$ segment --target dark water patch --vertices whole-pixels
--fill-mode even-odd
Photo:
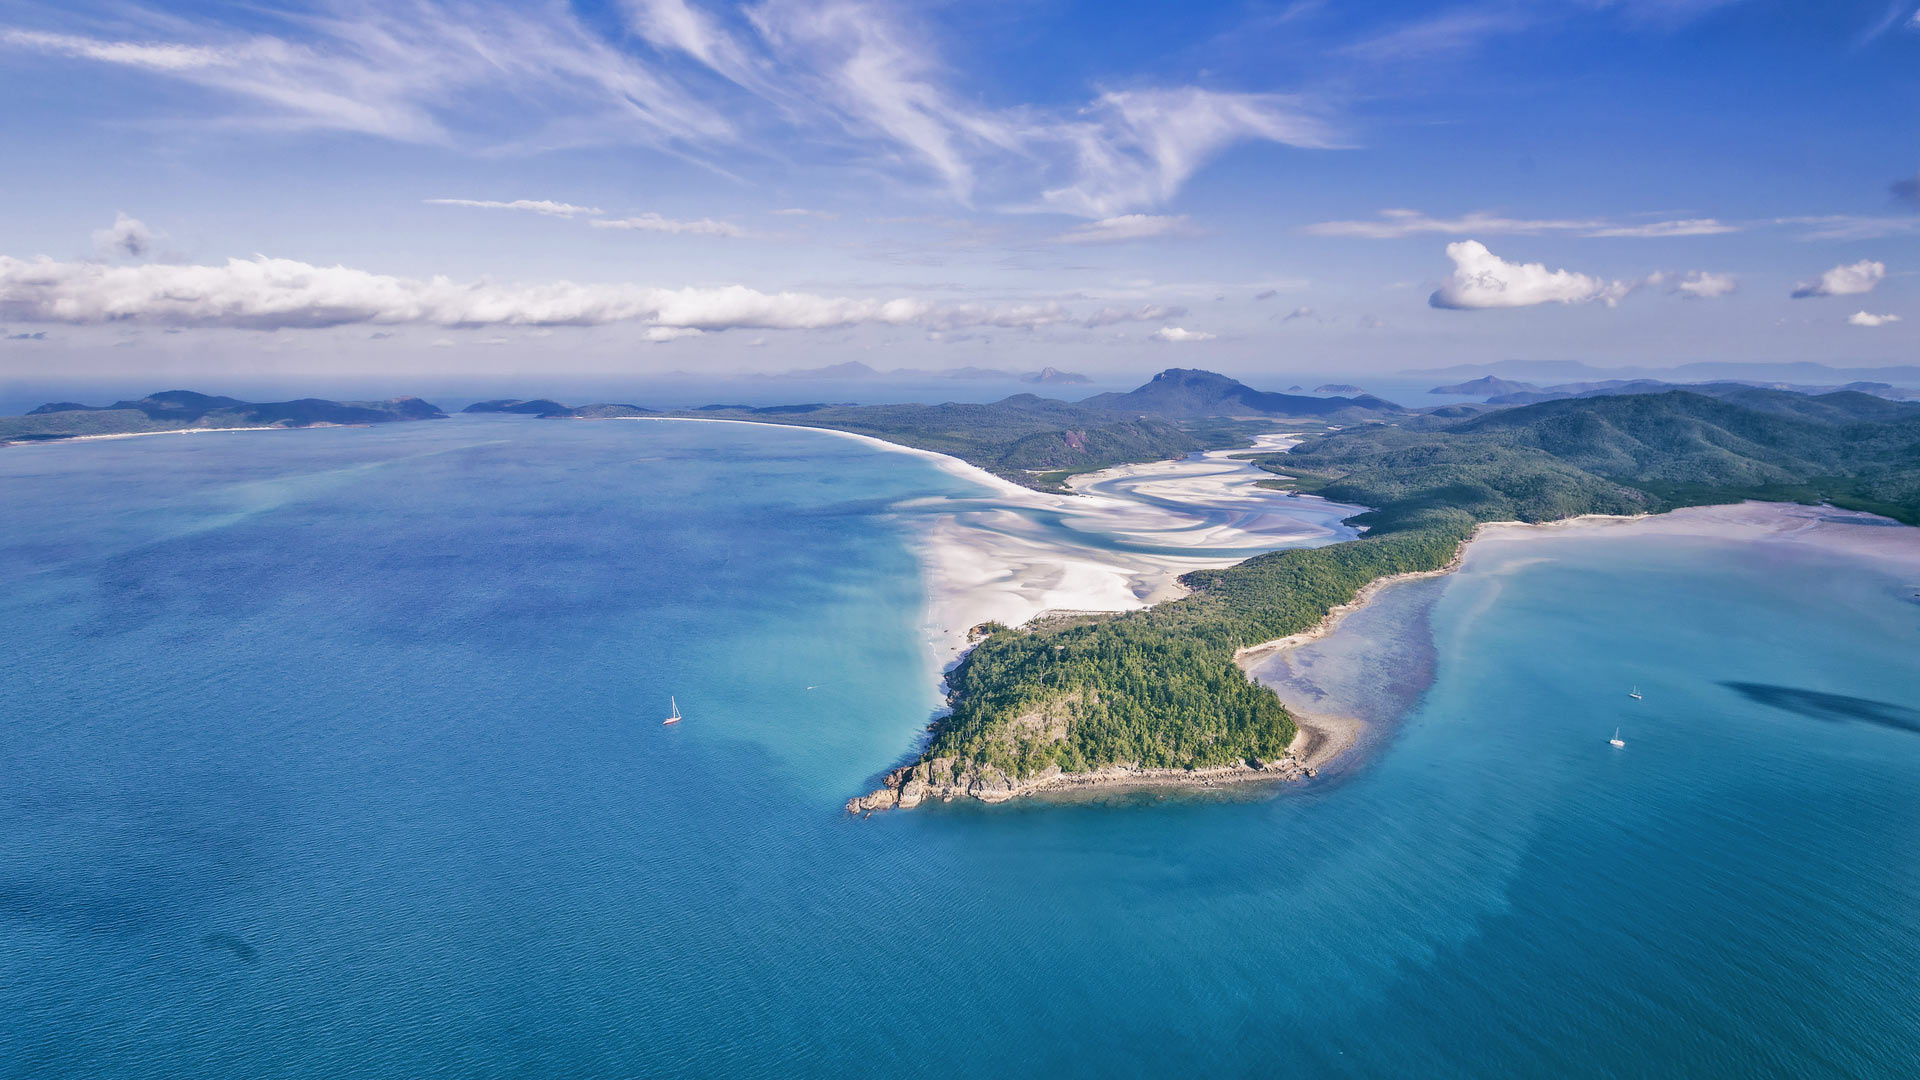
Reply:
[[[210,949],[227,951],[241,962],[251,964],[257,961],[258,951],[255,947],[236,935],[216,932],[205,936],[201,942]]]
[[[1896,704],[1839,694],[1769,684],[1728,681],[1721,684],[1755,702],[1816,719],[1834,723],[1857,721],[1891,729],[1920,734],[1920,710]]]

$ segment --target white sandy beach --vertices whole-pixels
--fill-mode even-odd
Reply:
[[[1261,436],[1252,449],[1209,452],[1180,460],[1123,466],[1073,478],[1073,495],[1050,494],[1026,488],[953,457],[837,430],[724,419],[633,417],[637,421],[750,424],[813,431],[928,460],[946,472],[983,488],[978,497],[936,497],[903,503],[898,510],[915,540],[928,592],[921,632],[938,669],[946,668],[966,650],[968,629],[989,620],[1017,626],[1046,611],[1128,611],[1182,595],[1176,578],[1193,570],[1233,565],[1265,550],[1349,538],[1357,534],[1337,522],[1363,509],[1257,486],[1272,476],[1233,455],[1285,449],[1298,441],[1284,434]]]
[[[1073,496],[1042,493],[997,480],[993,498],[921,500],[901,507],[917,534],[929,592],[923,630],[939,664],[947,665],[966,649],[966,630],[988,620],[1017,626],[1046,611],[1127,611],[1183,595],[1178,576],[1194,570],[1232,565],[1267,550],[1351,538],[1356,532],[1337,523],[1362,509],[1256,486],[1271,475],[1230,456],[1244,451],[1216,451],[1181,460],[1124,466],[1073,479]],[[955,474],[976,479],[981,470],[956,462]],[[1285,438],[1273,435],[1261,449],[1283,449],[1274,440]]]

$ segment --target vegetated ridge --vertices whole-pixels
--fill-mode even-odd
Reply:
[[[446,418],[445,412],[414,396],[374,402],[345,402],[311,398],[265,404],[174,389],[97,408],[73,402],[48,403],[18,417],[0,417],[0,442],[48,441],[82,436],[246,427],[302,427],[357,425]]]

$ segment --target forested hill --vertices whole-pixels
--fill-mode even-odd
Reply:
[[[1190,769],[1274,759],[1294,739],[1295,725],[1273,694],[1249,681],[1235,664],[1235,650],[1306,630],[1377,577],[1443,567],[1479,522],[1547,521],[1585,513],[1634,513],[1753,498],[1832,502],[1920,524],[1920,407],[1845,392],[1816,397],[1754,389],[1725,399],[1684,392],[1553,401],[1439,426],[1364,425],[1310,440],[1290,453],[1262,456],[1262,466],[1289,478],[1278,484],[1376,508],[1354,520],[1370,527],[1363,539],[1324,547],[1273,552],[1229,568],[1185,575],[1192,596],[1143,611],[1034,629],[996,628],[948,677],[953,709],[918,760],[888,776],[888,787],[855,803],[869,807],[895,804],[903,787],[917,800],[949,794],[1001,799],[1049,769],[1079,774],[1112,765]]]
[[[1225,416],[1318,417],[1350,421],[1404,415],[1411,411],[1378,397],[1362,394],[1355,397],[1316,397],[1258,391],[1228,377],[1204,370],[1175,368],[1156,374],[1148,383],[1130,392],[1100,394],[1080,402],[1083,406],[1177,418]]]
[[[70,402],[49,403],[19,417],[0,417],[0,441],[42,441],[88,435],[119,434],[181,430],[276,426],[357,425],[445,418],[444,412],[415,396],[368,402],[345,402],[311,398],[269,403],[257,403],[175,389],[99,407]]]
[[[1238,432],[1186,427],[1167,419],[1126,415],[1023,393],[997,402],[858,406],[793,406],[758,409],[711,407],[695,411],[695,415],[828,428],[873,436],[887,441],[955,456],[1015,482],[1055,490],[1067,475],[1129,463],[1179,457],[1201,449],[1248,445]]]
[[[1380,525],[1442,505],[1471,510],[1477,520],[1548,520],[1626,496],[1651,509],[1752,498],[1829,502],[1920,524],[1920,403],[1896,402],[1852,391],[1813,396],[1749,387],[1717,398],[1679,390],[1656,394],[1559,400],[1492,413],[1445,427],[1419,431],[1378,425],[1344,431],[1303,445],[1284,459],[1267,459],[1268,467],[1299,477],[1304,485],[1332,497],[1379,508],[1367,518]]]
[[[1352,422],[1409,415],[1409,411],[1376,397],[1316,397],[1263,393],[1217,373],[1171,368],[1134,391],[1067,402],[1025,393],[988,403],[860,405],[824,403],[759,407],[719,404],[667,413],[627,404],[564,405],[550,399],[502,399],[471,404],[464,412],[520,414],[552,419],[656,416],[746,420],[842,430],[954,456],[1015,482],[1046,490],[1060,490],[1067,476],[1117,465],[1178,457],[1195,451],[1248,445],[1247,434],[1271,431],[1281,419],[1317,427],[1328,421]]]

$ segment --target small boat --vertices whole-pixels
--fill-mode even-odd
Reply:
[[[1618,748],[1622,748],[1626,745],[1620,736],[1620,729],[1616,728],[1615,736],[1609,740],[1611,746]]]
[[[1635,700],[1644,700],[1636,685],[1630,691],[1629,697]]]
[[[671,707],[670,715],[666,719],[662,721],[663,725],[671,725],[680,722],[683,718],[681,713],[677,706],[677,699],[670,697]]]

